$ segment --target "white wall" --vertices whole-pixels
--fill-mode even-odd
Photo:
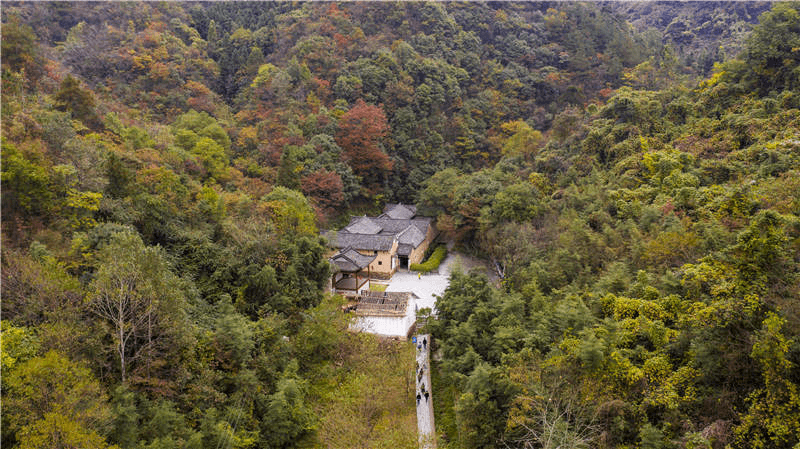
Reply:
[[[402,317],[385,317],[363,316],[357,317],[351,326],[351,330],[357,330],[384,336],[400,337],[405,338],[415,321],[415,314],[413,308],[413,304],[409,304],[411,311]]]

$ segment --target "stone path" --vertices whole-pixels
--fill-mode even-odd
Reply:
[[[416,372],[415,376],[416,386],[415,394],[419,445],[420,449],[429,449],[436,448],[436,441],[433,406],[433,396],[431,390],[430,371],[430,335],[426,334],[419,334],[415,336],[416,340]]]

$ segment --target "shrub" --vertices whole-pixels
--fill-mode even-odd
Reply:
[[[411,264],[410,268],[411,270],[426,273],[437,269],[446,256],[447,254],[447,250],[445,246],[438,246],[433,252],[429,258],[423,263],[419,264]]]

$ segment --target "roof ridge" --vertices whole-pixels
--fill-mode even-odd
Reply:
[[[412,226],[416,227],[413,223],[412,224],[408,224],[403,230],[396,234],[398,238],[408,231]]]
[[[358,265],[357,262],[352,259],[345,254],[348,250],[353,250],[352,246],[349,246],[345,248],[339,251],[340,252],[332,257],[332,258],[336,258],[340,257],[345,259],[351,263],[355,264],[353,265]]]
[[[360,234],[367,235],[376,234],[382,231],[383,227],[378,225],[375,221],[375,218],[365,216],[351,218],[351,223],[343,229],[346,232],[352,234]]]

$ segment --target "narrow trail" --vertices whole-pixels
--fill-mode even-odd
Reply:
[[[416,399],[416,407],[419,445],[420,449],[429,449],[436,448],[436,438],[434,421],[433,402],[433,396],[431,391],[430,370],[430,335],[426,334],[419,334],[415,336],[416,354],[416,371],[415,375],[416,387],[415,393]]]

